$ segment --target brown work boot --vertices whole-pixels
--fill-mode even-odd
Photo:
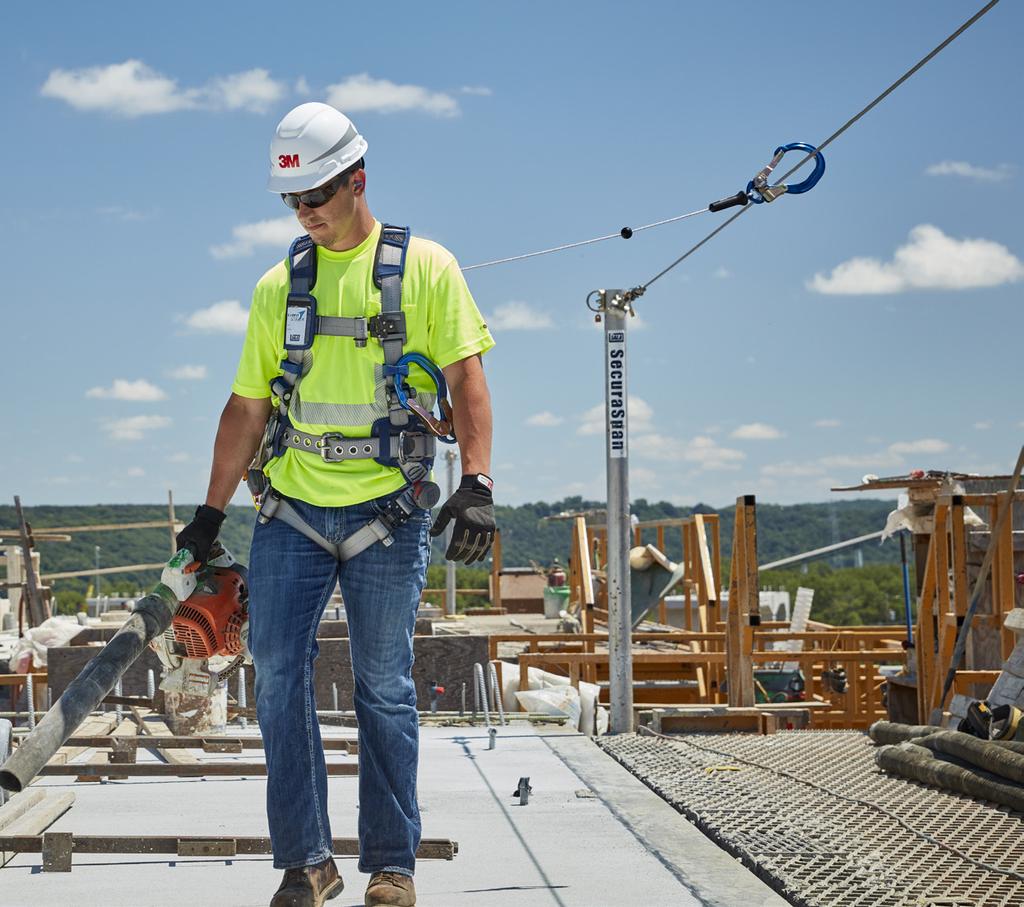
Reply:
[[[286,870],[281,885],[270,903],[270,907],[323,907],[326,900],[332,899],[342,892],[344,884],[333,858],[312,866],[294,868]]]
[[[414,907],[416,899],[413,877],[390,871],[382,871],[373,874],[367,888],[364,902],[366,907]]]

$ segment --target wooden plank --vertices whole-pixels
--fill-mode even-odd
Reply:
[[[1013,524],[1012,502],[1001,501],[1001,507],[1010,507],[1011,511],[1003,522],[997,543],[999,547],[1000,559],[998,571],[1000,576],[998,600],[993,596],[993,611],[1000,616],[1000,627],[1003,619],[1015,606],[1015,593],[1016,581],[1014,561]],[[1004,661],[1011,655],[1017,638],[1012,630],[1002,628],[1002,657]]]
[[[84,737],[109,735],[116,725],[116,714],[96,715],[87,717],[76,731],[76,734]],[[89,749],[98,745],[89,743],[85,744],[76,741],[73,736],[54,755],[49,761],[50,764],[68,764],[83,754]]]
[[[139,572],[161,570],[166,566],[166,562],[154,564],[139,564],[105,568],[69,571],[47,574],[41,577],[42,581],[47,582],[52,580],[100,575],[107,575],[130,572]]]
[[[928,708],[929,712],[938,706],[938,702],[941,697],[942,683],[955,646],[956,631],[950,629],[946,621],[946,615],[950,613],[949,554],[948,522],[950,501],[949,497],[940,497],[937,502],[934,514],[934,526],[933,539],[935,543],[935,613],[937,621],[937,663],[940,669],[935,672]]]
[[[40,802],[46,797],[46,792],[38,788],[30,788],[19,793],[11,795],[10,799],[0,808],[0,833]]]
[[[28,610],[31,626],[38,626],[51,616],[49,606],[44,600],[39,585],[42,580],[36,574],[32,556],[33,542],[30,528],[25,519],[20,497],[15,495],[14,500],[19,529],[18,533],[21,547],[25,587],[22,598],[27,598]]]
[[[75,793],[68,793],[49,795],[44,793],[42,797],[2,829],[3,838],[37,835],[44,831],[71,808],[75,800]],[[5,843],[0,838],[0,867],[6,866],[18,853],[25,852],[19,848]],[[12,803],[25,794],[20,794],[12,799]]]
[[[107,777],[119,776],[124,778],[143,777],[163,777],[244,776],[257,777],[267,775],[266,763],[220,762],[197,762],[190,764],[168,764],[152,762],[132,764],[102,765],[91,763],[75,765],[46,765],[40,771],[40,776]],[[353,776],[358,774],[358,765],[352,761],[341,763],[327,763],[327,776]]]
[[[132,706],[132,713],[138,723],[140,736],[157,738],[174,736],[166,724],[158,716],[154,716],[151,712]],[[178,766],[196,765],[199,761],[196,756],[186,750],[176,749],[163,749],[157,745],[152,747],[153,751],[169,765]]]
[[[917,691],[919,720],[926,720],[930,712],[929,695],[934,682],[935,670],[935,652],[934,598],[935,578],[934,564],[935,542],[934,535],[928,549],[921,593],[918,599],[918,617],[915,638],[915,652],[917,664]]]
[[[973,685],[978,684],[994,684],[1002,672],[998,670],[963,670],[957,672],[954,681],[954,692],[963,695],[974,698]]]
[[[268,855],[272,853],[270,839],[266,837],[246,836],[201,837],[185,836],[149,836],[143,835],[113,836],[72,835],[72,853],[85,854],[178,854],[183,845],[222,842],[233,842],[237,855]],[[458,853],[458,843],[447,839],[424,838],[420,842],[416,855],[417,859],[453,859]],[[22,853],[42,853],[44,846],[43,835],[28,833],[15,836],[9,835],[0,836],[0,847],[6,847]],[[357,838],[332,838],[332,850],[335,856],[355,857],[359,855],[359,842]]]

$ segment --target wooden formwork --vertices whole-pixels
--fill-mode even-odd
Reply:
[[[794,662],[802,669],[806,683],[805,700],[815,704],[813,723],[816,727],[864,728],[885,715],[881,665],[903,663],[899,626],[837,628],[814,622],[805,633],[791,632],[787,623],[760,620],[756,511],[753,495],[737,499],[728,611],[724,617],[720,609],[721,552],[718,515],[697,515],[684,519],[643,522],[634,528],[634,543],[640,545],[654,532],[659,549],[672,558],[680,554],[684,572],[676,589],[687,599],[683,629],[633,633],[634,700],[638,708],[667,705],[724,704],[735,707],[754,707],[756,699],[755,669]],[[526,650],[516,657],[521,688],[526,688],[529,667],[539,667],[566,677],[570,683],[607,681],[609,673],[607,622],[607,600],[602,580],[607,541],[603,526],[587,526],[583,516],[574,521],[569,576],[571,602],[580,615],[583,633],[491,635],[489,657],[498,660],[500,643],[520,642]],[[775,645],[794,638],[803,641],[802,652],[780,651]],[[837,690],[840,670],[845,671],[846,690]],[[608,688],[603,685],[599,701],[608,702]],[[665,624],[664,601],[659,603],[659,616]],[[682,550],[670,546],[678,537]]]
[[[1006,615],[1016,606],[1017,590],[1012,512],[1001,518],[1003,510],[1023,503],[1024,494],[1016,492],[1011,495],[1006,493],[941,495],[936,499],[933,530],[930,536],[918,600],[914,656],[916,667],[919,720],[926,721],[933,712],[948,707],[948,700],[944,701],[943,688],[953,658],[957,635],[967,615],[972,592],[970,579],[971,555],[970,533],[965,520],[968,508],[988,508],[988,546],[991,550],[989,576],[979,575],[975,581],[988,583],[988,607],[974,615],[971,626],[996,631],[999,637],[999,651],[995,660],[1001,662],[1009,657],[1015,643],[1014,634],[1004,624]],[[999,672],[995,665],[980,668],[961,661],[955,673],[953,691],[975,698],[984,698]]]

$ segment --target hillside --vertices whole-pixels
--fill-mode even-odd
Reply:
[[[762,504],[758,506],[759,558],[762,563],[832,543],[834,537],[845,539],[880,529],[892,505],[889,501],[856,500],[822,504],[780,505]],[[502,530],[504,566],[528,566],[532,560],[545,565],[556,556],[565,561],[571,533],[569,521],[542,519],[561,512],[590,509],[601,505],[577,497],[551,503],[539,502],[512,507],[497,507],[497,519]],[[100,545],[100,566],[159,562],[170,555],[170,542],[167,528],[77,533],[70,542],[40,542],[44,573],[91,568],[95,563],[95,545]],[[35,528],[148,521],[166,519],[165,505],[97,505],[93,506],[44,506],[27,508],[27,518]],[[227,545],[245,561],[255,513],[251,507],[231,506],[222,536]],[[707,513],[717,512],[711,507],[682,508],[663,502],[651,502],[641,499],[634,502],[634,511],[641,520],[687,516],[695,510]],[[894,563],[899,553],[896,544],[863,546],[864,563]],[[156,574],[103,577],[104,592],[112,588],[133,588],[153,582]],[[723,556],[730,555],[733,510],[721,509]],[[56,589],[84,591],[90,578],[57,581]],[[15,525],[14,507],[0,505],[0,526],[7,529]],[[679,557],[679,537],[670,535],[666,545],[669,556]],[[829,560],[833,566],[851,565],[852,555],[845,553]],[[187,517],[194,507],[182,504],[177,510],[179,517]],[[442,561],[440,549],[435,545],[434,563]]]

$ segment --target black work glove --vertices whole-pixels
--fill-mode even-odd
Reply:
[[[444,504],[430,530],[430,535],[435,538],[444,532],[450,521],[455,520],[451,540],[445,556],[450,561],[463,561],[468,564],[483,560],[490,549],[496,528],[494,514],[492,493],[489,485],[476,475],[467,475],[462,478],[460,486]]]
[[[212,546],[216,540],[221,526],[226,518],[226,514],[216,508],[206,505],[202,505],[197,508],[194,519],[176,536],[177,551],[186,547],[190,549],[194,558],[203,565],[208,560]]]

